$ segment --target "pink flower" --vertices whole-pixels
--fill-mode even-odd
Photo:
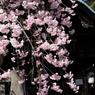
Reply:
[[[11,61],[15,63],[16,62],[15,59],[17,58],[13,57],[12,56]]]
[[[10,42],[13,47],[16,48],[21,48],[23,45],[24,41],[23,40],[19,43],[15,38],[10,38]]]
[[[67,84],[71,87],[69,88],[74,89],[72,90],[76,92],[74,93],[78,93],[79,87],[80,86],[76,86],[75,82],[74,84],[74,79],[72,77],[69,83],[68,81]]]
[[[45,41],[47,37],[48,36],[44,33],[42,33],[42,37]]]
[[[65,37],[66,33],[65,35],[65,31],[58,31],[57,34],[58,37],[56,38],[61,38]]]
[[[49,87],[47,86],[48,87],[43,87],[40,91],[41,94],[39,95],[47,95],[48,93]]]
[[[3,73],[1,76],[1,78],[8,78],[10,75],[10,68],[8,71]]]
[[[48,74],[41,74],[41,80],[45,80],[50,76]]]
[[[46,17],[49,13],[49,12],[44,10],[40,10],[39,9],[38,14],[35,15],[37,18],[44,19],[44,17]]]
[[[50,23],[51,19],[52,21],[52,16],[47,16],[43,18],[45,23]]]
[[[69,0],[73,3],[77,2],[74,0],[73,0]]]
[[[5,13],[0,14],[0,21],[5,22],[3,21],[8,21],[7,14],[8,13],[3,12]]]
[[[0,40],[0,54],[6,55],[7,51],[8,52],[6,48],[6,47],[9,43],[9,40],[5,39],[4,38],[3,36]]]
[[[63,89],[62,91],[56,83],[53,83],[53,87],[52,85],[51,89],[57,91],[55,92],[59,92],[62,93],[63,91]]]
[[[36,10],[40,2],[40,0],[30,1],[23,0],[22,6],[26,9],[29,9]]]
[[[17,50],[16,52],[18,53],[20,57],[18,58],[20,59],[25,58],[28,54],[28,52],[26,52],[22,50],[23,51]]]
[[[26,20],[23,22],[26,26],[23,27],[27,30],[31,29],[32,25],[35,21],[34,17],[30,15],[28,15]]]
[[[66,7],[64,11],[69,12],[67,13],[72,14],[74,12],[70,7]]]
[[[14,8],[20,5],[21,1],[22,0],[15,0],[17,1],[11,0],[9,4],[8,3],[8,7],[10,7]]]
[[[52,65],[55,65],[53,66],[58,67],[58,59],[54,58],[52,61]]]
[[[10,11],[10,14],[8,14],[8,20],[13,22],[17,21],[18,16],[16,16],[14,11]]]
[[[48,0],[48,2],[51,2],[49,3],[56,1],[54,0]]]
[[[10,27],[12,30],[12,37],[19,37],[22,33],[22,29],[19,25],[19,24],[12,23],[10,26]]]
[[[58,61],[57,66],[58,67],[63,67],[64,65],[64,60],[63,62],[62,58],[59,59],[62,59]]]
[[[39,44],[44,43],[42,42],[44,41],[40,40],[35,43]]]
[[[22,60],[22,62],[21,66],[24,66],[25,64],[25,60]]]
[[[31,84],[35,85],[35,82],[31,82]]]
[[[58,50],[59,47],[55,44],[51,44],[49,47],[49,48],[51,51],[55,51]]]
[[[47,41],[45,42],[38,47],[41,48],[44,50],[48,50],[50,45]]]
[[[65,53],[66,55],[67,51],[66,49],[59,49],[61,50],[57,52],[57,54],[59,57],[63,57]]]
[[[7,28],[9,28],[9,24],[0,24],[0,31],[1,33],[5,33],[8,34],[9,33],[9,29]]]
[[[53,61],[53,56],[50,52],[50,54],[47,54],[44,58],[50,63],[54,62]]]
[[[18,15],[24,15],[25,12],[23,11],[21,11],[17,9],[15,11],[17,16]]]
[[[53,28],[57,28],[58,22],[55,18],[54,20],[52,20],[47,23],[49,27]]]
[[[42,30],[42,28],[37,29],[39,30],[34,31],[33,36],[39,36]]]
[[[50,8],[53,9],[57,9],[59,5],[60,4],[56,1],[54,1],[53,3],[52,1]]]
[[[32,54],[33,56],[40,57],[42,54],[42,52],[39,53],[35,51],[33,51]]]
[[[56,1],[60,4],[62,4],[62,0],[58,0]]]
[[[25,79],[21,79],[23,80],[19,80],[18,83],[19,84],[23,84],[25,81]]]
[[[41,63],[42,62],[36,61],[36,65],[39,66]]]
[[[39,18],[35,19],[35,24],[40,25],[44,25],[46,23],[44,21]]]
[[[1,14],[5,11],[3,9],[0,9],[0,14]]]
[[[25,70],[24,69],[20,71],[19,72],[19,76],[23,77],[24,73],[25,75]]]
[[[66,25],[69,29],[72,25],[72,21],[71,23],[70,18],[71,20],[70,16],[67,17],[63,19],[63,17],[61,23],[62,25]]]
[[[69,78],[70,80],[73,76],[74,75],[70,72],[62,76],[65,78]]]
[[[5,39],[2,39],[0,42],[0,47],[7,48],[5,47],[9,44],[9,40]]]
[[[54,80],[58,80],[57,81],[61,79],[61,76],[58,75],[58,73],[53,74],[51,77],[50,75],[50,79]]]
[[[67,67],[70,63],[70,62],[67,57],[66,59],[65,57],[64,61],[64,65]]]
[[[0,54],[4,54],[4,50],[1,46],[0,49]]]
[[[57,27],[53,28],[47,28],[47,32],[51,34],[51,36],[55,36],[57,33]]]
[[[75,33],[75,30],[73,29],[70,31],[69,32],[71,35]]]
[[[79,5],[77,4],[75,4],[71,7],[74,8],[75,8]]]

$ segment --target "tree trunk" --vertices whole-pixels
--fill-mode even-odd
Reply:
[[[11,84],[10,91],[11,89],[10,94],[11,95],[25,95],[24,90],[24,84],[18,84],[18,82],[20,79],[20,78],[16,72],[12,71],[11,72],[10,76],[11,78]]]

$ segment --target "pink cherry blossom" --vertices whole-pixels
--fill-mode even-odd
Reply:
[[[68,32],[71,34],[71,35],[75,33],[75,30],[74,29]]]
[[[0,9],[0,14],[1,14],[5,11],[3,9]]]
[[[77,7],[77,3],[73,0],[70,0],[71,4],[69,7],[60,0],[9,0],[2,0],[0,7],[0,32],[1,36],[0,37],[0,54],[4,56],[6,56],[9,51],[12,56],[11,58],[10,58],[13,63],[14,61],[17,66],[15,69],[13,66],[13,71],[17,73],[19,75],[19,79],[18,83],[21,84],[25,82],[26,81],[25,77],[24,77],[26,73],[24,69],[22,69],[22,67],[26,69],[26,65],[31,64],[29,65],[31,70],[26,70],[30,73],[25,76],[32,75],[31,79],[32,77],[31,83],[37,86],[38,90],[37,95],[47,95],[49,90],[50,89],[51,89],[57,92],[62,93],[63,90],[59,88],[61,87],[55,82],[61,80],[61,78],[66,78],[68,79],[67,83],[75,93],[77,93],[79,88],[78,87],[74,82],[73,75],[71,72],[67,73],[68,66],[74,62],[70,60],[69,55],[70,54],[65,46],[71,42],[69,35],[70,33],[73,37],[74,32],[75,32],[72,26],[72,18],[76,13],[74,12],[74,8]],[[9,77],[10,75],[10,71],[8,71],[1,75],[0,74],[0,79]],[[59,74],[56,70],[56,74],[52,69],[51,71],[52,65],[55,71],[57,68],[63,71],[64,71],[65,75]],[[34,78],[35,72],[36,69],[36,75]],[[21,67],[22,70],[20,70]]]
[[[21,79],[23,80],[19,80],[18,83],[19,84],[23,84],[25,81],[25,79]]]
[[[10,38],[10,42],[14,48],[21,48],[23,45],[23,39],[20,43],[14,38]]]
[[[51,2],[49,3],[56,1],[54,0],[48,0],[48,2]]]
[[[57,52],[57,54],[59,57],[63,57],[65,53],[66,54],[68,51],[65,49],[59,49],[61,50]]]
[[[9,31],[8,27],[9,29],[8,24],[0,24],[0,31],[1,33],[5,33],[8,34],[9,32]]]
[[[73,0],[69,0],[73,3],[77,2],[74,0]]]
[[[15,63],[16,62],[15,59],[17,58],[13,57],[12,56],[11,61]]]
[[[15,11],[17,16],[18,15],[24,15],[25,12],[23,11],[21,11],[17,9]]]
[[[22,33],[22,29],[18,24],[12,23],[10,26],[10,27],[12,30],[12,37],[19,37]]]
[[[56,1],[60,4],[62,4],[62,0],[58,0]]]
[[[36,65],[39,66],[41,63],[42,62],[36,61]]]
[[[50,9],[57,9],[59,5],[60,4],[56,1],[54,1],[55,2],[52,2],[50,7],[52,8]]]
[[[34,17],[32,15],[28,15],[26,21],[25,19],[24,24],[25,24],[27,25],[23,27],[27,30],[29,30],[32,26],[32,25],[35,21]]]
[[[50,63],[54,62],[53,61],[53,56],[50,52],[50,54],[47,54],[45,57],[46,60]]]
[[[15,51],[19,54],[19,57],[20,55],[19,59],[25,58],[28,54],[28,52],[20,51],[19,49]]]
[[[2,22],[7,21],[8,21],[7,15],[4,11],[4,13],[1,13],[0,16],[0,21],[4,21]]]
[[[71,27],[72,26],[72,22],[70,20],[70,16],[67,17],[63,19],[62,19],[61,23],[62,25],[66,25],[67,27]]]
[[[68,73],[67,73],[64,75],[62,76],[65,78],[69,78],[70,80],[73,76],[74,75],[70,72]]]
[[[41,48],[44,50],[46,50],[50,48],[50,45],[47,41],[45,42],[38,47]]]
[[[74,8],[75,8],[79,5],[77,4],[75,4],[71,7]]]
[[[6,78],[10,77],[10,69],[8,69],[8,71],[3,73],[0,77],[2,80],[2,78]]]
[[[51,77],[50,75],[50,79],[54,80],[58,80],[57,81],[61,79],[61,76],[58,75],[58,73],[53,74]]]
[[[47,74],[41,74],[41,79],[43,80],[47,79],[49,75]]]
[[[29,1],[23,0],[22,6],[26,9],[29,9],[36,10],[38,5],[39,5],[40,1],[41,0],[37,0],[30,2],[32,1]]]
[[[69,83],[68,81],[67,84],[72,88],[70,89],[74,89],[72,90],[76,92],[74,93],[78,93],[79,87],[80,86],[76,86],[75,82],[74,84],[74,79],[72,77]]]
[[[17,21],[18,16],[16,16],[14,11],[10,11],[10,14],[8,14],[8,20],[13,22]]]
[[[53,83],[53,87],[52,85],[51,89],[57,91],[55,92],[60,92],[61,93],[64,91],[60,89],[60,85],[59,87],[56,83]]]
[[[74,12],[70,7],[66,7],[64,11],[66,11],[70,14],[72,15]]]
[[[43,18],[45,23],[51,23],[49,22],[53,19],[52,16],[47,16]]]
[[[25,64],[25,60],[22,60],[22,62],[21,66],[24,66]]]
[[[55,44],[51,44],[49,47],[49,48],[51,51],[55,51],[58,50],[58,46]]]

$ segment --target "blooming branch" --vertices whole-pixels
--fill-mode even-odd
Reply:
[[[12,59],[11,57],[12,62],[18,65],[23,68],[25,64],[30,63],[26,62],[25,58],[29,58],[28,59],[32,65],[31,68],[31,72],[28,74],[32,75],[35,74],[36,78],[32,76],[33,78],[32,84],[36,84],[38,89],[37,95],[46,95],[48,94],[48,90],[51,89],[61,93],[63,92],[59,85],[57,85],[56,81],[60,81],[62,77],[61,76],[58,71],[54,72],[50,67],[53,66],[56,70],[56,68],[60,68],[62,71],[66,72],[68,65],[73,63],[74,62],[70,60],[68,51],[65,46],[71,42],[71,40],[68,36],[74,34],[75,31],[72,26],[72,16],[75,16],[74,9],[77,5],[75,1],[76,0],[70,0],[71,4],[72,2],[72,6],[68,7],[64,4],[63,4],[62,0],[0,0],[1,5],[0,6],[0,35],[1,33],[0,40],[0,54],[2,54],[6,57],[9,48],[8,47],[9,45],[12,49],[12,53],[11,51]],[[74,83],[73,80],[72,76],[74,76],[71,73],[63,75],[64,77],[65,78],[72,79],[68,82],[67,82],[74,91],[77,92],[78,88]],[[25,80],[23,76],[22,78],[21,76],[21,81],[18,82],[22,84]],[[22,77],[24,74],[23,72],[19,72]],[[29,48],[26,44],[26,42],[29,46]],[[34,73],[36,69],[37,73]],[[31,56],[28,55],[31,54]],[[50,84],[52,85],[47,85]]]

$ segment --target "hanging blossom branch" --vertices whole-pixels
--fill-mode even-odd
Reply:
[[[33,81],[31,83],[36,85],[38,89],[37,95],[47,95],[49,89],[55,90],[57,92],[62,93],[63,91],[57,83],[57,81],[63,80],[64,78],[68,78],[68,80],[67,84],[77,93],[79,88],[74,83],[72,74],[66,72],[68,65],[73,63],[74,62],[69,59],[69,53],[67,49],[66,50],[66,45],[70,43],[72,39],[69,39],[69,35],[71,34],[71,35],[75,32],[73,28],[72,27],[72,22],[71,18],[75,15],[74,10],[75,7],[77,7],[75,0],[71,0],[69,1],[73,4],[72,5],[71,7],[67,7],[61,0],[15,0],[0,0],[0,35],[1,33],[0,40],[0,54],[3,54],[5,57],[9,51],[8,50],[8,44],[13,49],[12,53],[11,53],[13,57],[11,59],[13,63],[17,64],[22,67],[27,63],[25,59],[28,55],[30,52],[32,56],[32,58],[30,55],[29,61],[32,60],[32,65],[30,73],[28,75],[32,72],[32,74],[35,74],[34,70],[36,66],[36,69],[37,73],[36,77],[33,77]],[[65,74],[61,75],[60,76],[58,71],[54,72],[53,71],[53,70],[49,68],[51,67],[51,66],[56,69],[61,69]],[[31,48],[28,48],[28,50],[24,50],[27,46],[24,44],[29,43]],[[20,76],[25,74],[23,72],[22,75],[20,70],[20,72]],[[18,83],[23,83],[25,79]]]

